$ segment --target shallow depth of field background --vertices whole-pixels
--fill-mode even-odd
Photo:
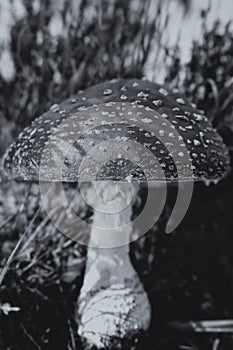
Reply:
[[[233,26],[229,23],[233,13],[233,2],[229,0],[219,1],[183,1],[179,0],[143,2],[139,0],[88,1],[48,0],[3,0],[0,4],[0,157],[22,129],[52,105],[93,84],[117,77],[143,77],[178,88],[201,108],[219,131],[228,147],[232,160],[233,140]],[[131,245],[132,259],[147,289],[153,308],[153,321],[148,336],[147,349],[178,350],[185,342],[194,345],[189,350],[233,350],[233,336],[220,334],[200,334],[180,332],[170,325],[178,321],[227,318],[233,320],[233,172],[227,178],[216,186],[207,187],[203,184],[196,184],[191,205],[185,218],[176,231],[169,235],[162,233],[172,204],[168,201],[166,209],[157,225],[144,237]],[[80,349],[74,312],[78,293],[82,282],[86,250],[64,237],[50,222],[45,213],[40,212],[34,221],[30,223],[37,211],[40,201],[38,186],[9,181],[2,174],[0,185],[0,263],[2,268],[18,241],[28,227],[27,234],[19,250],[14,256],[0,289],[0,349],[20,350],[45,349]],[[78,207],[78,199],[75,188],[67,186],[67,195]],[[88,211],[81,215],[91,216]]]

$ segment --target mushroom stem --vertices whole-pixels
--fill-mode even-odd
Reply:
[[[96,184],[97,191],[97,196],[92,199],[98,203],[94,203],[94,211],[92,223],[92,228],[90,240],[90,245],[99,248],[104,248],[126,246],[126,251],[128,251],[128,246],[132,232],[132,225],[131,221],[132,211],[132,202],[134,202],[134,196],[131,192],[132,188],[129,183],[123,182],[104,181]],[[99,194],[101,201],[97,202],[96,198]],[[93,197],[93,190],[91,194]]]
[[[98,348],[110,348],[114,338],[124,339],[134,335],[139,332],[148,328],[150,323],[150,306],[147,295],[137,273],[131,263],[129,253],[129,243],[132,232],[132,226],[130,223],[132,212],[132,205],[130,204],[125,206],[126,194],[125,186],[121,184],[117,192],[114,183],[106,183],[100,189],[103,200],[109,201],[109,207],[116,207],[116,211],[110,214],[99,211],[95,211],[93,217],[93,227],[90,240],[91,246],[88,250],[85,275],[84,280],[79,299],[79,334],[88,344],[96,346]],[[121,205],[123,209],[118,212],[117,209]],[[97,227],[106,227],[106,231]],[[109,247],[113,248],[96,248],[99,247]]]

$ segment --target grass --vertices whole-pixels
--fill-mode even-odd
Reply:
[[[56,36],[51,35],[49,24],[54,15],[51,1],[41,1],[39,11],[35,12],[30,1],[24,0],[25,16],[14,24],[11,34],[11,52],[16,72],[10,81],[0,77],[0,91],[1,155],[21,129],[53,103],[97,82],[116,77],[142,77],[155,40],[160,40],[160,7],[155,21],[148,18],[148,8],[144,2],[138,1],[137,6],[133,6],[133,1],[115,0],[111,2],[101,1],[102,6],[94,6],[87,0],[81,0],[76,13],[72,13],[69,1],[65,1],[61,14],[62,32]],[[233,318],[233,266],[232,255],[233,243],[232,236],[233,224],[232,220],[233,176],[232,172],[224,182],[215,187],[207,188],[200,183],[196,186],[192,203],[183,222],[175,233],[167,237],[162,234],[169,210],[169,206],[157,226],[144,237],[132,245],[132,258],[148,291],[154,310],[153,320],[147,345],[148,349],[172,350],[182,348],[192,350],[227,350],[232,348],[233,340],[231,335],[211,334],[195,334],[170,327],[172,321]],[[0,189],[0,231],[1,265],[6,271],[0,290],[0,348],[14,350],[51,349],[55,348],[73,350],[80,347],[75,319],[75,304],[82,281],[85,262],[85,249],[70,241],[57,231],[41,208],[39,190],[36,184],[29,185],[2,181]],[[211,29],[207,28],[208,11],[202,13],[203,25],[203,36],[193,44],[190,62],[185,65],[180,64],[180,47],[166,48],[167,84],[180,89],[203,109],[222,135],[230,150],[233,145],[232,88],[233,62],[233,34],[230,24],[222,28],[221,23],[216,22]],[[73,199],[74,188],[66,188],[67,196]],[[13,250],[19,241],[21,245],[13,255]],[[82,215],[90,216],[84,207]],[[10,265],[6,263],[10,256]]]
[[[143,68],[147,61],[152,41],[157,30],[157,21],[148,19],[149,0],[144,3],[140,1],[131,1],[115,0],[110,2],[104,1],[94,4],[89,0],[80,0],[74,13],[70,1],[64,0],[64,5],[60,13],[53,10],[53,0],[41,0],[38,12],[34,11],[31,1],[24,0],[26,15],[14,24],[11,33],[10,50],[15,72],[10,81],[0,77],[1,119],[8,121],[7,125],[12,125],[11,139],[25,126],[32,120],[50,107],[52,103],[65,99],[78,91],[98,82],[117,77],[143,77]],[[61,33],[54,33],[51,28],[52,21],[58,21],[61,27]],[[6,148],[3,144],[1,149]]]
[[[167,65],[168,71],[166,82],[173,87],[178,87],[183,93],[194,101],[200,109],[203,109],[213,124],[224,138],[227,145],[232,149],[232,143],[233,121],[232,115],[233,101],[232,91],[233,85],[233,63],[232,59],[233,53],[233,37],[232,33],[233,27],[233,23],[230,22],[223,26],[220,21],[216,20],[211,29],[208,29],[207,23],[211,7],[201,13],[202,21],[202,37],[197,41],[193,42],[191,57],[190,61],[186,65],[182,66],[180,59],[180,51],[179,44],[169,52],[167,51],[169,57]]]

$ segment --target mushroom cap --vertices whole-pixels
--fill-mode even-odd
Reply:
[[[109,179],[120,180],[128,176],[136,176],[142,179],[149,176],[154,181],[165,181],[190,181],[190,170],[184,160],[186,150],[192,166],[192,181],[218,181],[228,173],[230,161],[228,152],[221,137],[213,127],[204,114],[192,103],[175,90],[170,90],[153,82],[133,79],[124,80],[120,79],[98,84],[78,93],[75,97],[66,100],[58,105],[53,105],[50,110],[34,120],[30,126],[24,129],[15,142],[11,145],[4,158],[3,165],[6,174],[15,180],[34,181],[55,181],[76,182],[81,178],[85,180],[96,179]],[[58,165],[50,158],[57,139],[61,142],[70,143],[70,149],[63,158],[62,171],[58,170]],[[141,162],[138,166],[134,161],[137,157],[128,160],[118,151],[125,150],[128,146],[134,154],[140,154]],[[136,148],[139,143],[145,151],[145,155]],[[80,165],[85,155],[87,159],[80,172]],[[101,168],[96,169],[95,160]],[[91,150],[92,156],[86,156]],[[118,140],[119,147],[115,146]]]

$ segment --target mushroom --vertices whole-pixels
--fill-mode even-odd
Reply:
[[[165,193],[164,183],[173,182],[191,183],[194,181],[217,182],[227,174],[229,169],[229,155],[221,138],[201,111],[175,90],[171,91],[163,86],[144,80],[129,79],[125,80],[120,79],[96,85],[78,93],[76,96],[57,105],[53,105],[49,111],[41,116],[22,132],[6,154],[3,163],[6,173],[15,180],[49,182],[49,188],[58,182],[81,182],[80,189],[88,204],[94,207],[88,247],[85,275],[78,301],[79,334],[86,343],[101,348],[112,348],[115,340],[121,341],[126,338],[131,338],[149,328],[151,317],[151,306],[146,292],[130,259],[129,252],[129,243],[134,239],[134,227],[132,223],[133,206],[139,195],[139,187],[151,180],[154,188],[158,187],[158,198],[162,199]],[[154,223],[150,218],[157,205],[159,210],[154,214],[159,216],[162,207],[156,200],[155,205],[143,219],[143,235]],[[62,162],[52,161],[54,146],[59,141],[62,149],[66,144],[66,152],[59,153],[56,160],[62,158]],[[177,215],[178,222],[183,219]],[[74,240],[78,237],[70,235]],[[140,225],[140,219],[136,224]]]

